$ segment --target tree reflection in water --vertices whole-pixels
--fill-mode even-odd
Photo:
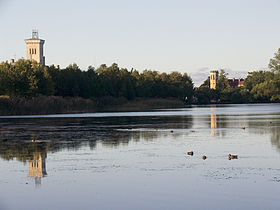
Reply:
[[[34,177],[36,186],[41,185],[41,179],[47,175],[46,166],[46,159],[49,152],[57,152],[65,149],[70,150],[76,150],[87,145],[91,150],[95,149],[97,142],[103,146],[113,148],[122,145],[127,145],[131,141],[137,142],[141,140],[148,141],[152,141],[168,134],[164,129],[188,129],[192,127],[192,117],[188,116],[178,117],[166,117],[133,117],[111,118],[81,118],[71,119],[67,118],[63,119],[18,119],[2,120],[0,123],[0,157],[5,160],[11,160],[15,159],[24,163],[28,163],[29,168],[28,177]],[[180,137],[174,133],[173,138]]]
[[[276,146],[279,151],[280,151],[280,127],[272,127],[271,130],[271,141],[272,145]]]
[[[256,133],[260,135],[263,135],[270,134],[271,144],[274,146],[280,151],[280,120],[279,122],[278,118],[272,118],[266,117],[268,118],[256,118],[248,123],[248,128],[252,128],[248,131],[251,133]]]
[[[195,127],[192,116],[157,116],[153,117],[149,116],[147,117],[121,117],[99,118],[71,118],[49,119],[2,119],[0,123],[0,157],[5,160],[10,160],[15,159],[24,163],[28,163],[29,170],[27,176],[35,178],[35,184],[40,185],[41,179],[47,175],[46,164],[46,159],[49,152],[54,153],[65,149],[70,150],[76,150],[83,147],[88,147],[93,151],[98,143],[107,148],[116,148],[120,146],[127,145],[131,142],[148,141],[154,141],[168,136],[175,139],[179,137],[189,129],[193,129]],[[278,120],[271,123],[267,120],[273,120],[262,117],[239,116],[225,115],[218,115],[214,112],[209,113],[211,114],[196,118],[198,127],[205,126],[209,129],[209,134],[216,136],[223,137],[232,129],[239,129],[238,132],[244,132],[240,126],[246,126],[245,132],[264,134],[271,133],[271,143],[277,147],[280,152],[280,129]],[[171,129],[179,129],[171,134],[167,132]]]

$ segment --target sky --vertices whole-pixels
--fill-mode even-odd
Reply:
[[[223,68],[233,77],[244,77],[248,71],[253,71],[267,68],[269,61],[280,46],[280,0],[151,0],[23,0],[0,0],[0,62],[14,58],[18,59],[26,56],[24,39],[31,38],[32,29],[38,29],[40,38],[45,40],[44,51],[47,65],[55,64],[64,67],[72,63],[76,63],[85,71],[89,65],[97,67],[102,64],[110,65],[115,62],[121,67],[138,69],[140,72],[146,69],[156,70],[160,72],[168,72],[177,71],[190,74],[197,86],[208,77],[209,71]]]

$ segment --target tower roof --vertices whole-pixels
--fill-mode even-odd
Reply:
[[[33,29],[32,32],[32,38],[26,39],[24,40],[40,40],[45,41],[39,38],[39,34],[37,29]]]
[[[39,39],[39,35],[38,30],[33,30],[32,33],[32,39]]]

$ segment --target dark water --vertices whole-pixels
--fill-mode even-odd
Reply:
[[[0,209],[8,210],[33,209],[279,209],[280,181],[280,104],[260,104],[258,105],[244,105],[206,106],[172,110],[157,110],[149,112],[131,112],[64,115],[11,117],[0,117]],[[238,159],[229,160],[227,154],[238,154]],[[186,155],[187,151],[195,151],[193,156]],[[208,159],[202,160],[202,155],[206,155]]]

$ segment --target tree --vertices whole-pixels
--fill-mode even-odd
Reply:
[[[13,64],[9,64],[8,62],[4,62],[0,64],[0,93],[12,96],[36,96],[40,94],[47,95],[51,95],[54,91],[50,76],[48,73],[47,69],[43,67],[35,61],[28,61],[21,59]]]
[[[274,58],[270,59],[269,65],[268,65],[271,70],[272,71],[259,71],[249,72],[249,74],[245,81],[244,86],[247,92],[251,93],[250,94],[251,101],[256,102],[279,102],[280,100],[280,50],[279,48],[277,54],[276,52]]]
[[[208,76],[208,78],[202,83],[200,87],[206,87],[210,88],[210,76]]]
[[[185,98],[192,99],[193,95],[193,84],[191,78],[186,73],[183,75],[178,72],[173,72],[169,74],[165,73],[160,74],[158,71],[146,70],[141,73],[135,70],[128,71],[126,68],[120,68],[114,63],[108,67],[104,64],[96,69],[91,66],[88,67],[87,71],[82,71],[77,64],[71,64],[63,69],[58,68],[53,65],[44,67],[37,63],[21,59],[14,64],[10,64],[7,62],[0,63],[0,94],[9,95],[22,96],[27,97],[41,95],[52,95],[68,97],[81,97],[85,98],[98,97],[123,97],[129,100],[138,97],[175,97],[184,100]]]
[[[274,73],[280,73],[280,48],[279,48],[277,53],[273,54],[275,55],[274,58],[270,59],[269,66],[269,67],[272,71]]]
[[[222,69],[221,68],[219,75],[217,83],[217,90],[222,91],[227,89],[230,88],[227,77],[227,73],[224,73],[226,72]]]

